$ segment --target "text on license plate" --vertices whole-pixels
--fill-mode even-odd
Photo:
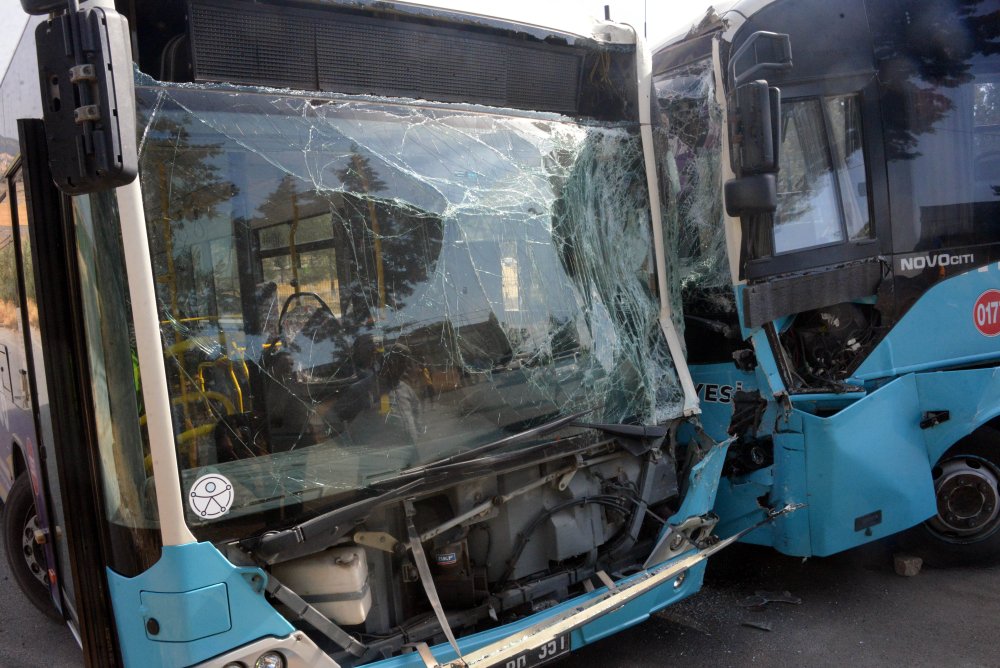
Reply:
[[[567,633],[556,637],[539,648],[525,651],[503,663],[504,668],[532,668],[569,653],[571,648],[570,639],[570,634]]]

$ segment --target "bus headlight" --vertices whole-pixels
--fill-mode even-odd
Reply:
[[[286,668],[286,663],[283,655],[276,651],[269,651],[259,656],[255,663],[255,668]]]

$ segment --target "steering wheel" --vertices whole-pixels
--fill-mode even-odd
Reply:
[[[336,323],[337,319],[326,302],[315,292],[304,291],[291,294],[285,300],[280,311],[277,325],[278,337],[284,335],[284,323],[287,313],[292,302],[308,297],[318,302],[319,306],[318,310],[323,312]]]

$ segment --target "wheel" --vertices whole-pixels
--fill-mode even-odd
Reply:
[[[945,453],[933,470],[937,514],[909,532],[910,547],[931,566],[945,566],[1000,563],[1000,431],[985,426],[958,443]]]
[[[48,571],[44,550],[34,539],[34,533],[38,527],[34,498],[27,473],[22,473],[14,482],[3,509],[3,527],[6,555],[11,572],[18,585],[32,604],[49,617],[57,621],[63,621],[62,616],[56,608],[51,598],[48,577]]]

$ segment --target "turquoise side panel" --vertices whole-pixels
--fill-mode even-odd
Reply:
[[[230,630],[231,626],[228,592],[224,582],[190,591],[177,593],[165,593],[145,591],[140,592],[144,622],[156,619],[156,625],[151,629],[151,624],[146,624],[146,634],[148,639],[161,642],[189,642]],[[162,626],[160,620],[172,620]]]
[[[930,463],[919,424],[921,417],[915,377],[911,375],[895,380],[828,419],[801,413],[805,441],[811,547],[814,555],[825,556],[904,530],[934,514],[936,507]]]
[[[147,668],[188,666],[267,636],[284,637],[295,629],[264,599],[263,590],[266,574],[258,568],[236,568],[211,543],[192,543],[185,545],[164,547],[159,561],[144,573],[132,578],[126,578],[108,570],[108,580],[125,666]],[[148,621],[155,618],[154,634],[148,634]]]
[[[959,440],[987,422],[1000,415],[1000,369],[996,368],[918,374],[915,376],[921,411],[949,411],[949,419],[936,426],[922,431],[930,461],[936,462],[946,450]]]
[[[1000,265],[992,264],[951,278],[934,285],[920,298],[876,347],[854,374],[858,378],[866,380],[899,375],[907,372],[1000,360],[1000,342],[995,338],[984,335],[975,326],[975,306],[978,298],[986,291],[1000,286]]]

